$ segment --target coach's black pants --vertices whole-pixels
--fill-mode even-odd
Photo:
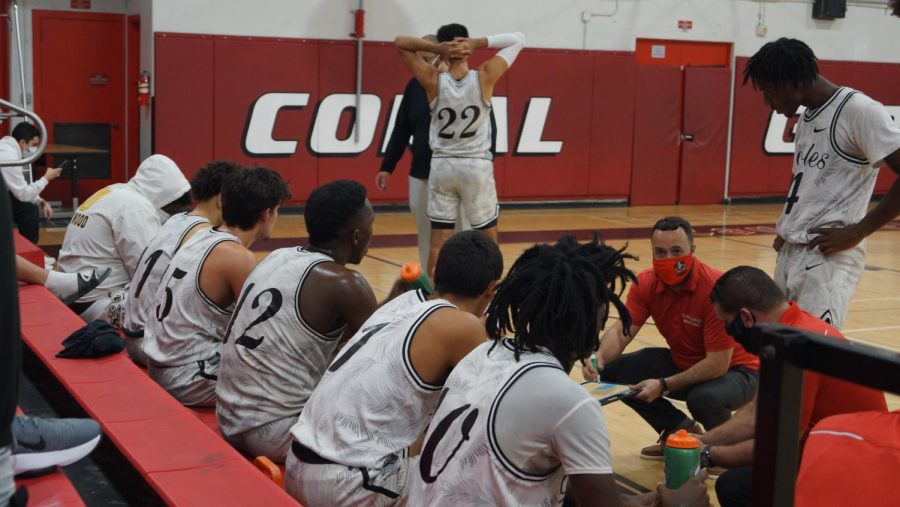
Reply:
[[[39,212],[39,207],[32,203],[28,203],[20,201],[7,192],[3,192],[8,196],[11,205],[12,213],[12,219],[18,228],[20,234],[25,238],[37,245],[39,237],[39,225],[40,221]]]
[[[752,477],[752,467],[742,467],[729,470],[721,475],[717,480],[715,486],[716,494],[721,507],[750,507],[751,503]]]
[[[692,416],[708,430],[720,425],[731,417],[731,413],[751,400],[755,393],[758,379],[757,372],[744,367],[731,368],[724,376],[671,393],[669,397],[685,401]],[[600,377],[603,381],[622,384],[636,384],[647,379],[655,379],[672,376],[682,371],[674,363],[669,348],[646,348],[622,356],[605,366]],[[691,426],[695,422],[661,396],[652,403],[631,399],[622,400],[633,409],[659,433],[664,430],[673,431]]]

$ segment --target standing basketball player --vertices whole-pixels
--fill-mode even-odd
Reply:
[[[496,244],[479,231],[465,231],[454,236],[443,246],[435,271],[435,293],[427,298],[422,291],[407,292],[378,309],[349,341],[328,368],[291,431],[294,440],[287,458],[286,488],[293,497],[308,507],[347,505],[387,506],[405,502],[409,478],[416,470],[415,450],[409,449],[421,436],[449,371],[469,352],[488,338],[479,319],[491,298],[502,271],[502,257]]]
[[[492,340],[479,346],[455,367],[448,378],[431,421],[410,489],[409,504],[433,506],[481,505],[560,505],[568,492],[582,505],[649,505],[653,495],[622,498],[614,481],[606,423],[597,401],[567,375],[576,360],[589,357],[598,346],[598,333],[607,318],[609,305],[614,305],[626,326],[630,326],[630,315],[618,296],[627,281],[636,279],[623,263],[630,256],[598,242],[580,244],[569,235],[553,245],[537,245],[522,253],[500,285],[487,311],[486,327]],[[662,505],[708,505],[706,488],[699,476],[676,492],[661,490]],[[669,503],[672,493],[678,495],[677,503]]]
[[[226,326],[231,316],[232,309],[247,276],[256,264],[255,255],[248,249],[253,243],[270,237],[278,216],[278,207],[290,194],[280,175],[268,169],[258,168],[240,172],[226,182],[222,198],[223,226],[216,228],[207,228],[192,236],[172,257],[154,297],[156,310],[148,317],[142,349],[148,360],[148,372],[152,378],[183,404],[190,406],[213,406],[215,402],[215,383]]]
[[[125,318],[123,328],[128,354],[134,361],[145,365],[146,360],[140,348],[146,321],[155,307],[153,299],[162,277],[173,255],[188,238],[201,227],[220,226],[222,222],[221,195],[224,181],[242,168],[235,163],[224,161],[214,161],[200,169],[191,181],[191,193],[198,202],[192,211],[178,213],[170,217],[163,225],[160,231],[149,243],[142,254],[128,290],[128,296],[125,302]]]
[[[900,178],[895,182],[879,204],[867,213],[879,167],[887,164],[895,173],[900,173],[900,130],[882,104],[853,89],[836,85],[819,74],[815,54],[805,43],[795,39],[782,38],[766,44],[749,60],[744,71],[744,84],[749,80],[763,93],[765,103],[776,112],[790,118],[804,105],[796,129],[793,175],[783,213],[777,224],[777,235],[773,247],[779,252],[774,279],[786,296],[814,315],[840,329],[846,316],[849,303],[864,269],[866,248],[864,239],[897,216],[900,211]]]
[[[305,206],[305,221],[311,246],[278,249],[266,257],[247,278],[238,304],[226,335],[217,388],[217,420],[224,437],[238,449],[253,456],[265,456],[279,463],[284,461],[292,441],[290,430],[329,363],[339,342],[354,335],[376,309],[375,296],[365,277],[344,265],[359,263],[365,255],[370,242],[375,215],[367,199],[365,187],[356,182],[344,180],[327,184],[313,191]]]
[[[428,212],[432,229],[428,273],[433,274],[436,258],[441,246],[451,235],[462,204],[473,229],[480,230],[497,243],[497,224],[499,213],[492,163],[490,114],[493,89],[496,83],[514,61],[525,42],[524,34],[516,33],[469,39],[467,27],[457,24],[441,26],[437,33],[438,44],[424,39],[400,36],[394,41],[405,64],[425,89],[431,109],[430,146],[433,151],[429,179]],[[475,70],[468,69],[468,55],[472,50],[487,47],[502,49]],[[416,51],[437,53],[450,66],[446,72],[441,72],[418,57]]]

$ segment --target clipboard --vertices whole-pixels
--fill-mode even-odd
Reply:
[[[606,405],[624,399],[632,398],[641,391],[630,389],[628,385],[610,383],[584,382],[582,384],[601,405]]]

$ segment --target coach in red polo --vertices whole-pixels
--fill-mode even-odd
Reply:
[[[710,301],[711,288],[723,273],[704,264],[694,256],[693,229],[682,217],[665,217],[652,227],[653,267],[640,273],[637,283],[630,288],[626,304],[632,318],[630,332],[626,334],[619,320],[602,337],[598,360],[602,381],[632,385],[641,390],[639,395],[625,402],[659,433],[686,429],[694,433],[702,433],[698,423],[708,430],[728,420],[732,412],[754,398],[757,382],[758,358],[748,353],[726,333],[722,322],[717,319]],[[648,347],[626,354],[622,353],[651,316],[669,348]],[[641,457],[647,459],[663,459],[660,445],[652,445],[641,450]],[[690,417],[663,397],[686,400]],[[593,372],[586,368],[585,377],[594,377]]]

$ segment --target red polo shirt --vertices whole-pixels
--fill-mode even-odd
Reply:
[[[895,507],[900,504],[900,493],[895,482],[900,476],[900,411],[888,412],[868,412],[838,415],[827,418],[815,426],[806,442],[796,484],[794,506],[799,507],[836,507],[855,506],[878,507]]]
[[[832,415],[866,411],[874,411],[887,412],[887,406],[883,392],[875,390],[814,372],[806,371],[804,375],[803,396],[803,405],[801,415],[801,430],[803,438],[811,427],[823,419]],[[782,324],[842,340],[847,340],[839,331],[827,323],[803,310],[795,303],[791,301],[789,309],[784,312],[779,320]]]
[[[628,294],[626,305],[631,315],[633,325],[641,326],[652,316],[657,327],[669,346],[674,362],[682,372],[705,358],[707,353],[734,349],[730,367],[744,366],[757,371],[760,360],[734,341],[725,331],[724,325],[715,315],[710,298],[712,288],[722,272],[712,268],[701,262],[695,257],[692,270],[682,290],[678,292],[671,291],[658,279],[651,267],[638,275],[637,284],[633,284]]]

